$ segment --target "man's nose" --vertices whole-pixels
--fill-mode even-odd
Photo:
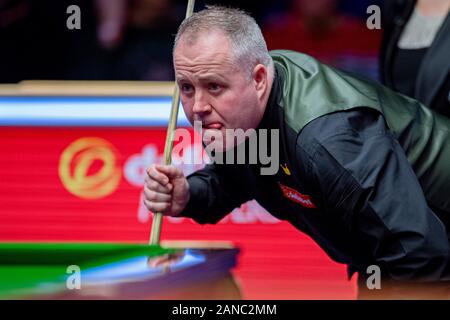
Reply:
[[[211,112],[211,106],[208,102],[203,99],[199,98],[196,97],[193,107],[192,112],[196,114],[202,114]]]

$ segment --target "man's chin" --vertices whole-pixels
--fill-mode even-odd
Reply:
[[[203,139],[203,142],[206,150],[211,151],[218,152],[222,153],[234,148],[235,147],[235,143],[233,143],[233,141],[228,142],[224,137],[217,139],[213,140],[209,139]]]

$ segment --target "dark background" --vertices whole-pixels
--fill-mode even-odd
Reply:
[[[101,0],[0,0],[0,83],[15,83],[26,79],[55,80],[174,80],[171,62],[172,44],[177,27],[184,17],[187,1],[173,0],[109,0],[106,8],[101,6]],[[368,30],[365,26],[367,7],[372,4],[380,5],[381,0],[289,0],[277,1],[273,0],[247,1],[228,0],[224,1],[208,1],[207,4],[219,4],[244,9],[256,19],[263,31],[270,49],[291,49],[308,53],[326,63],[377,79],[377,56],[380,34],[380,30]],[[124,8],[120,19],[114,17],[109,19],[121,26],[113,39],[101,39],[102,18],[112,5],[121,2]],[[66,12],[67,7],[74,4],[81,8],[81,30],[69,30],[66,26],[66,21],[69,16]],[[196,11],[205,7],[205,1],[196,1]],[[341,21],[334,24],[328,21]],[[304,9],[305,2],[309,8]]]

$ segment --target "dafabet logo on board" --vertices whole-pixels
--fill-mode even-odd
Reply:
[[[95,137],[85,137],[74,141],[64,149],[61,155],[59,163],[59,176],[63,185],[71,194],[84,199],[97,199],[108,196],[116,190],[119,184],[121,177],[121,168],[118,162],[119,153],[111,143],[101,138]]]

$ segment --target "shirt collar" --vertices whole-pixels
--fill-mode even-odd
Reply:
[[[259,124],[257,128],[258,129],[271,128],[271,123],[273,123],[276,114],[275,113],[276,108],[279,106],[281,99],[282,95],[282,91],[284,80],[284,74],[281,66],[274,63],[274,78],[271,90],[267,104],[262,119]]]

